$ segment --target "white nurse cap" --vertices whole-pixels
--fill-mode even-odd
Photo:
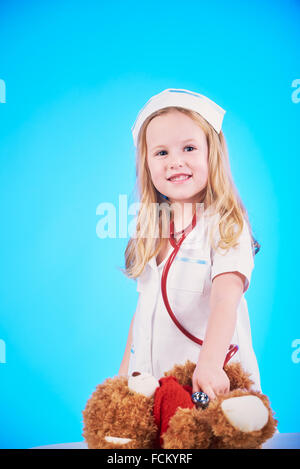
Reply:
[[[171,106],[176,106],[189,109],[197,112],[211,124],[218,133],[220,132],[224,115],[226,111],[214,102],[205,96],[185,89],[175,89],[169,88],[151,97],[143,107],[139,113],[134,124],[131,129],[133,135],[134,145],[137,146],[138,134],[143,123],[151,114],[160,109]]]

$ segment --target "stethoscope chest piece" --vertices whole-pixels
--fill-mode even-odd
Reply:
[[[196,406],[198,408],[204,409],[207,408],[208,404],[209,404],[210,400],[207,394],[203,392],[199,391],[201,392],[197,392],[193,393],[191,397],[192,401]]]

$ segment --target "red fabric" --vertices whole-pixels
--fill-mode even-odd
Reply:
[[[163,440],[161,436],[166,432],[171,418],[177,411],[178,407],[185,408],[193,408],[194,405],[191,399],[192,389],[190,386],[181,386],[175,377],[169,376],[159,379],[160,387],[156,389],[154,400],[154,414],[155,422],[158,427],[158,434],[156,444],[157,448],[161,448],[163,444]]]

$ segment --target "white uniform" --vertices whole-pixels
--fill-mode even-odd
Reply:
[[[208,230],[210,223],[220,218],[218,214],[203,221],[198,220],[197,224],[184,240],[170,268],[167,279],[167,289],[168,299],[172,310],[176,317],[186,330],[195,336],[204,339],[209,313],[209,302],[212,280],[217,275],[224,272],[238,271],[246,277],[244,292],[248,289],[254,264],[250,233],[245,220],[238,247],[232,248],[224,255],[225,251],[213,250],[209,243]],[[183,334],[174,323],[170,317],[164,304],[161,292],[161,275],[166,261],[173,249],[172,247],[163,262],[158,267],[154,256],[147,264],[143,272],[137,280],[137,289],[139,295],[133,327],[132,345],[128,372],[130,376],[133,371],[147,372],[153,375],[158,379],[175,364],[183,364],[188,359],[197,364],[201,347]],[[259,371],[256,358],[253,350],[249,318],[246,300],[243,294],[238,307],[237,322],[234,334],[231,343],[239,345],[239,350],[229,362],[240,361],[244,368],[251,373],[251,378],[254,382],[253,389],[261,390]],[[215,234],[215,239],[219,239],[218,228]]]

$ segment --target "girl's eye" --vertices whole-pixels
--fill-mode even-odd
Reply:
[[[163,152],[167,152],[164,150],[162,150],[155,155],[157,156],[165,156],[160,154]],[[195,147],[191,146],[187,146],[184,148],[190,148],[195,149]]]
[[[192,146],[187,146],[184,148],[193,148],[194,150],[194,147]]]

